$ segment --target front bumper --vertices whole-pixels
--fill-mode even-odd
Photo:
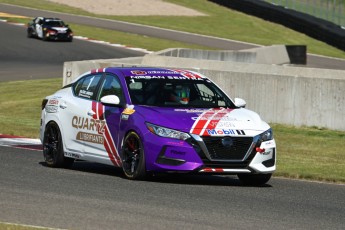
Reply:
[[[273,173],[276,169],[276,144],[274,139],[269,141],[263,142],[259,141],[259,136],[255,137],[230,137],[233,141],[233,146],[224,147],[219,143],[225,137],[207,138],[203,138],[193,134],[191,139],[187,141],[177,140],[159,137],[159,140],[155,140],[146,152],[156,152],[156,154],[150,155],[147,165],[147,170],[151,171],[170,172],[188,172],[220,174],[256,173]]]
[[[53,34],[47,33],[46,36],[47,39],[52,40],[57,40],[66,41],[71,40],[73,39],[73,35],[72,35],[68,33],[55,33]]]

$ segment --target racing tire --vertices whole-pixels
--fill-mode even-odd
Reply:
[[[237,175],[241,182],[243,184],[247,186],[260,186],[266,184],[270,179],[272,175],[273,174],[239,174]]]
[[[27,37],[29,38],[33,38],[34,37],[30,28],[29,30],[28,28],[27,33]]]
[[[43,34],[42,40],[45,41],[49,41],[49,38],[45,35],[47,34]]]
[[[135,180],[141,180],[145,179],[147,175],[146,171],[145,162],[145,157],[143,145],[141,140],[137,133],[133,132],[129,132],[126,136],[124,140],[124,143],[122,149],[122,165],[123,171],[125,175],[128,179]]]
[[[55,122],[51,122],[47,124],[44,134],[43,143],[43,155],[47,166],[55,168],[67,168],[71,167],[75,159],[66,157],[65,158],[64,154],[62,138],[60,130],[58,126]]]

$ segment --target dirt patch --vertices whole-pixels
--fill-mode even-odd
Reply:
[[[161,16],[204,16],[206,15],[195,10],[178,5],[162,1],[163,0],[100,0],[96,1],[92,0],[47,0],[49,1],[67,5],[73,7],[80,8],[86,11],[97,14],[109,15],[126,16],[124,15],[133,16],[150,16],[154,15]]]

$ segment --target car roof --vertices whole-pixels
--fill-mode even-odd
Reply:
[[[57,18],[44,18],[45,21],[63,21],[61,19]]]
[[[111,72],[117,75],[121,75],[124,77],[145,77],[143,76],[159,77],[163,76],[165,77],[169,76],[176,77],[200,78],[206,78],[206,77],[199,73],[193,71],[181,69],[169,68],[145,67],[109,67],[104,70],[107,72]]]
[[[116,75],[123,80],[131,77],[140,79],[149,78],[167,78],[171,77],[172,79],[176,78],[177,79],[209,79],[201,74],[194,71],[187,70],[183,69],[168,68],[146,67],[108,67],[106,68],[93,69],[85,73],[74,79],[71,83],[72,84],[76,82],[80,79],[87,75],[97,73],[104,73],[102,72],[112,73]]]

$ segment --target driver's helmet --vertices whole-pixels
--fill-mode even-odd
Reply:
[[[190,90],[188,86],[182,85],[177,85],[174,91],[175,99],[175,101],[180,103],[183,104],[188,104],[190,99]]]

